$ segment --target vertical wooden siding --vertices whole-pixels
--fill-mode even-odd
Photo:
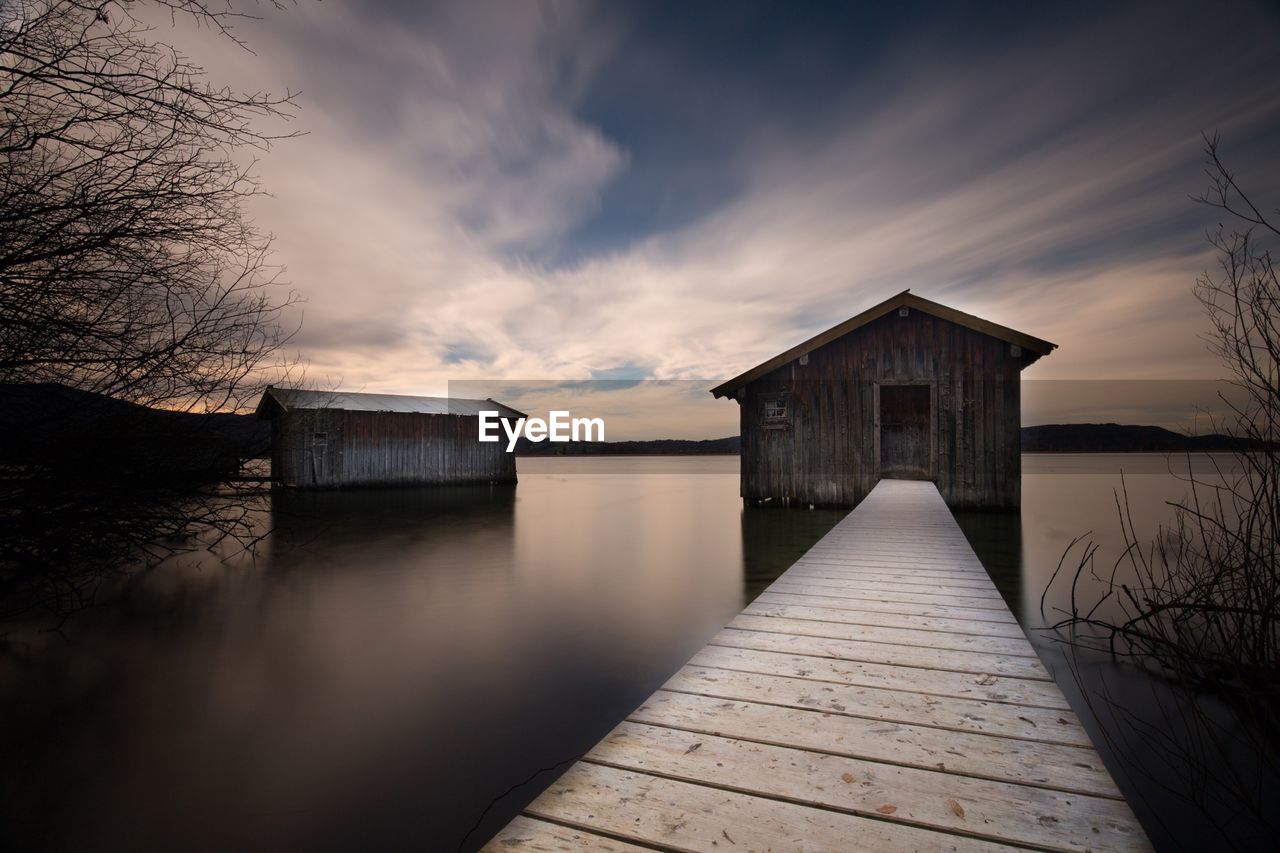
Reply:
[[[826,506],[850,506],[860,501],[880,479],[877,429],[876,384],[928,382],[937,408],[933,418],[935,457],[933,477],[947,503],[953,507],[1014,508],[1020,500],[1020,371],[1024,359],[1013,355],[1006,342],[915,310],[906,318],[888,315],[810,353],[807,366],[794,361],[747,385],[740,401],[742,442],[741,493],[744,498],[784,500]],[[788,399],[789,422],[781,428],[763,422],[763,401],[782,395]]]
[[[507,453],[503,442],[481,444],[478,440],[478,418],[465,416],[331,410],[297,410],[277,416],[273,422],[272,453],[273,478],[287,485],[306,487],[377,486],[516,482],[515,455]],[[317,442],[317,432],[325,435],[324,443]]]

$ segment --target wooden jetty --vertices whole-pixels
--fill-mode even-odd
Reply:
[[[571,767],[489,843],[485,850],[717,851],[988,850],[1147,850],[1149,843],[1086,733],[1013,617],[931,481],[886,480],[601,742]]]

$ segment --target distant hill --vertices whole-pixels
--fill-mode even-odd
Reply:
[[[1159,427],[1107,423],[1103,424],[1063,424],[1023,427],[1021,431],[1021,443],[1023,452],[1221,452],[1248,448],[1248,442],[1228,436],[1216,434],[1189,436]]]

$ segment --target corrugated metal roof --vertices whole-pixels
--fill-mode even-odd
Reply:
[[[482,411],[497,411],[504,417],[526,417],[523,413],[489,399],[437,397],[276,388],[268,386],[257,410],[261,415],[269,399],[286,411],[295,409],[308,410],[326,409],[349,411],[382,412],[475,416]]]

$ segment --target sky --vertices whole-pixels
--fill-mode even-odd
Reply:
[[[1200,337],[1208,327],[1191,290],[1197,276],[1216,263],[1204,235],[1221,217],[1190,199],[1204,189],[1203,134],[1217,132],[1238,178],[1271,208],[1280,206],[1280,5],[1273,3],[888,4],[623,2],[316,3],[304,1],[238,26],[252,53],[206,34],[171,34],[216,80],[252,90],[298,91],[295,128],[306,135],[277,143],[256,168],[268,193],[251,207],[305,304],[297,345],[313,384],[392,393],[445,394],[452,380],[696,380],[710,387],[904,289],[1060,344],[1023,375],[1035,380],[1206,380],[1222,374]],[[730,428],[737,422],[733,404],[718,401]]]

